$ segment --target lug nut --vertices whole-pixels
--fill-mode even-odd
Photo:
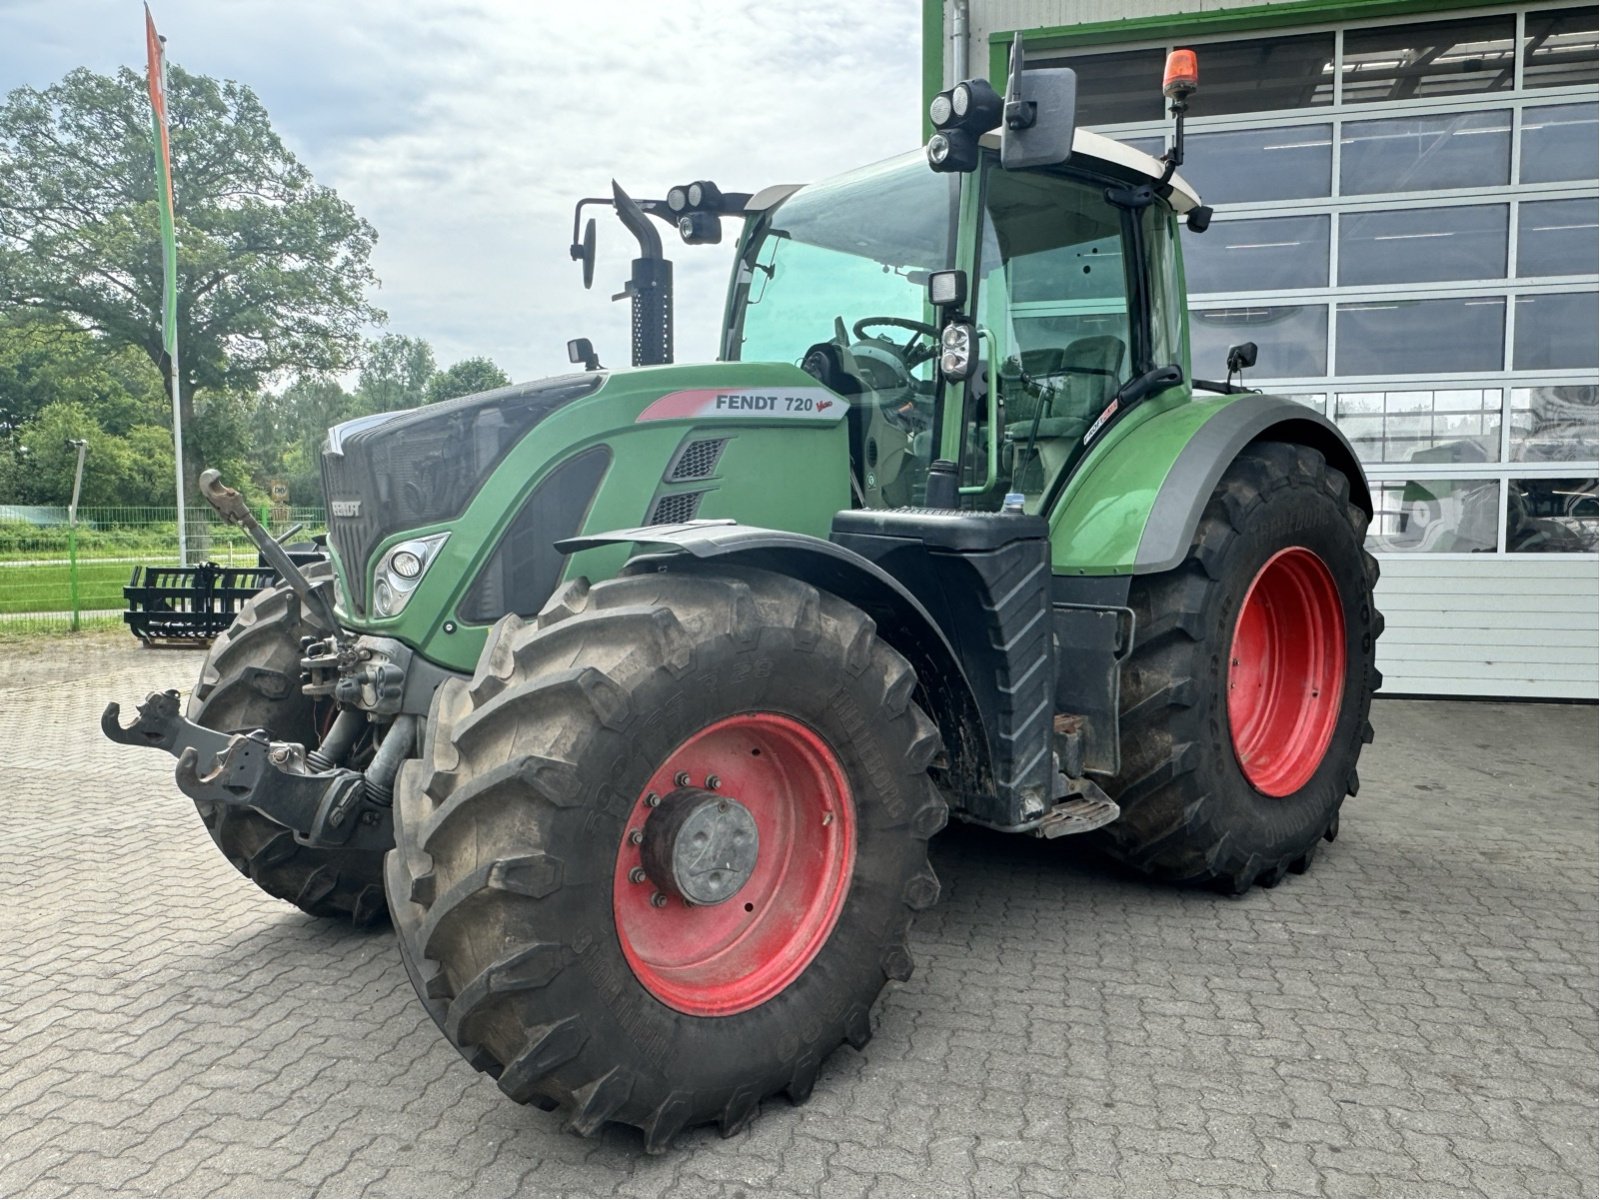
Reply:
[[[667,898],[663,893],[657,892],[652,895],[651,900],[652,907],[660,908],[664,907],[668,902]]]
[[[643,832],[640,830],[632,830],[628,836],[629,842],[634,845],[638,845],[642,843],[643,839]]]
[[[689,785],[691,781],[690,775],[684,771],[679,771],[675,777],[675,785],[679,787],[685,787]]]
[[[719,789],[721,781],[719,776],[715,775],[709,775],[706,781],[706,787],[711,790]]]
[[[645,802],[646,806],[653,808],[658,807],[662,801],[658,794],[652,792],[646,795]]]
[[[647,876],[645,870],[641,867],[635,867],[629,873],[629,881],[634,884],[640,884],[646,881]]]

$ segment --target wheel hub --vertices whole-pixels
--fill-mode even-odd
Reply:
[[[641,849],[642,867],[661,892],[700,905],[715,905],[730,899],[747,884],[756,867],[760,836],[752,813],[738,800],[699,788],[681,787],[665,796],[646,821]]]

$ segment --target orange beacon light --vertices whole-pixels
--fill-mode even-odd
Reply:
[[[1198,89],[1198,66],[1196,53],[1190,49],[1175,49],[1168,55],[1163,81],[1163,95],[1170,99],[1182,101]]]

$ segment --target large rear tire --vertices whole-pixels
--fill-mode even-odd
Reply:
[[[715,1120],[727,1136],[745,1127],[764,1097],[783,1090],[796,1103],[808,1097],[821,1062],[844,1040],[860,1048],[870,1036],[869,1010],[887,980],[909,977],[908,922],[939,893],[924,845],[947,815],[926,771],[940,744],[934,725],[912,700],[916,677],[858,609],[802,583],[762,571],[654,572],[568,586],[530,625],[508,616],[493,629],[472,681],[448,681],[435,696],[424,755],[403,765],[396,792],[397,849],[388,857],[387,886],[403,956],[422,1000],[453,1045],[516,1101],[567,1110],[567,1128],[591,1136],[608,1120],[640,1127],[648,1150],[661,1151],[682,1128]],[[742,868],[731,851],[695,886],[735,889],[691,905],[663,883],[661,863],[697,837],[675,816],[685,799],[723,809],[759,838],[708,823],[700,832],[757,848]]]
[[[1111,789],[1124,814],[1104,831],[1103,842],[1114,856],[1147,873],[1172,881],[1215,885],[1236,893],[1309,869],[1320,839],[1336,837],[1342,800],[1358,790],[1357,762],[1363,745],[1373,740],[1368,709],[1381,678],[1374,665],[1375,644],[1384,624],[1372,598],[1378,567],[1363,545],[1367,516],[1350,501],[1349,480],[1312,448],[1260,442],[1248,448],[1227,470],[1208,503],[1186,560],[1172,572],[1135,579],[1130,602],[1136,614],[1136,646],[1122,674],[1121,771]]]
[[[327,634],[304,610],[298,597],[286,583],[254,595],[242,608],[232,626],[213,642],[188,705],[188,718],[208,728],[229,732],[264,728],[272,738],[317,746],[333,713],[331,701],[320,706],[300,691],[301,638]],[[236,868],[269,895],[289,901],[312,916],[345,919],[360,927],[382,921],[387,915],[382,886],[382,851],[312,849],[297,843],[291,830],[248,808],[197,801],[195,805],[215,844]],[[317,564],[302,570],[318,587],[331,587],[332,565]]]

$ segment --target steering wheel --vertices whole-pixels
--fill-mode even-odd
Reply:
[[[882,317],[867,317],[856,321],[852,327],[853,334],[859,340],[873,339],[874,335],[867,333],[867,329],[874,326],[884,326],[912,331],[913,336],[900,349],[908,357],[920,336],[936,341],[939,331],[931,324],[913,319],[891,316]]]

